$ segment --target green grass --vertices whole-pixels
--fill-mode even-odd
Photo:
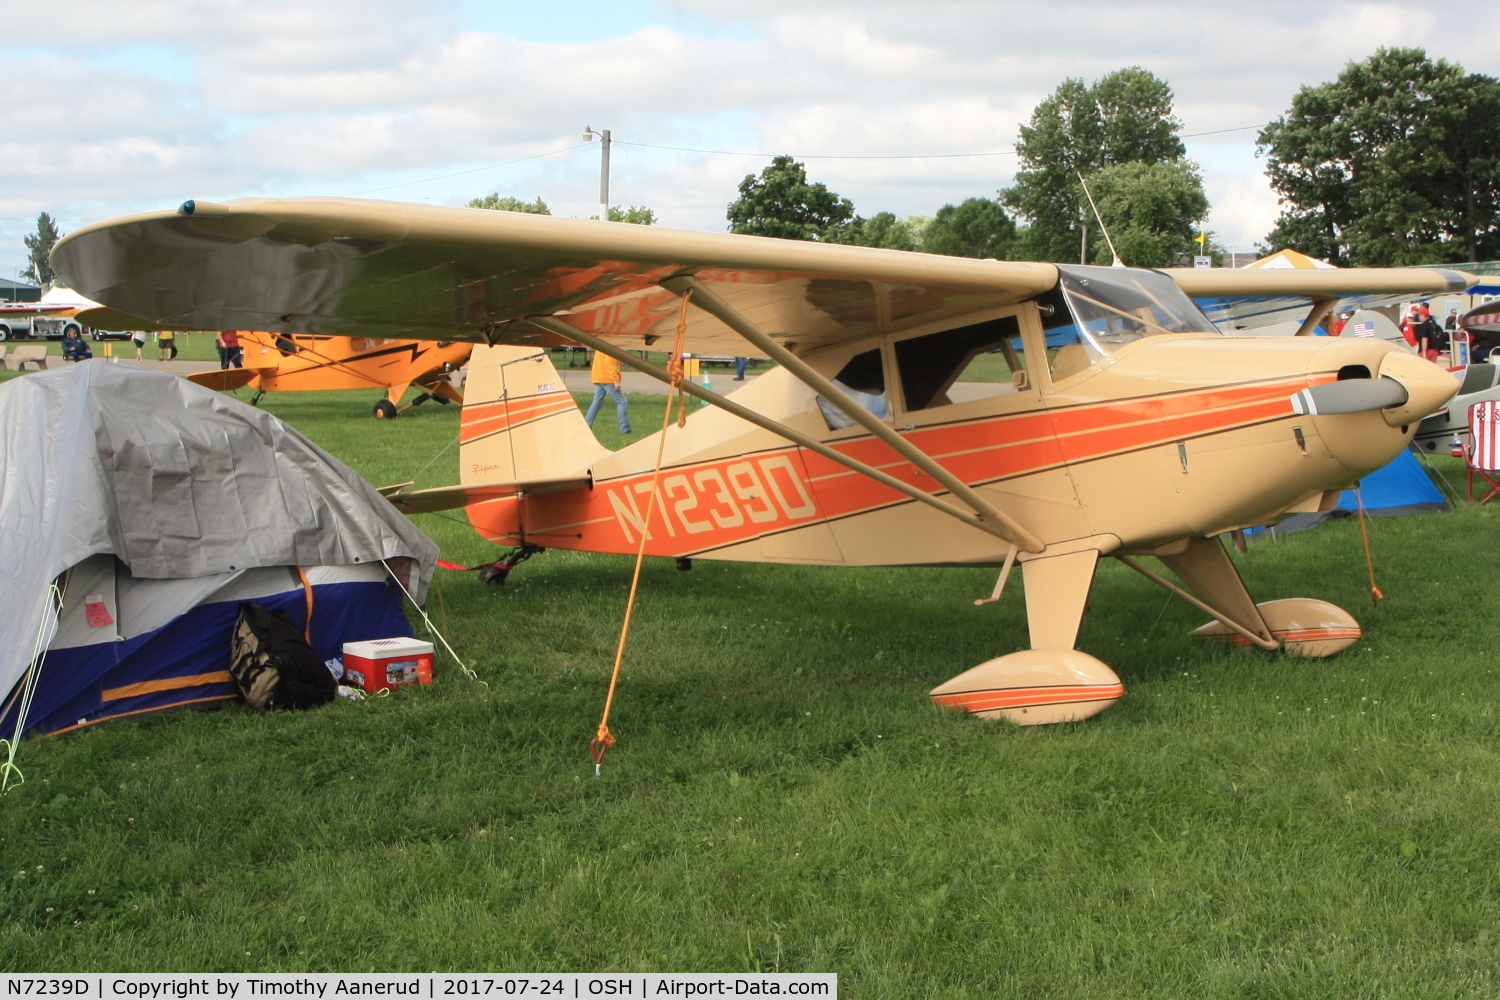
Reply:
[[[1080,646],[1113,665],[1129,689],[1122,703],[1090,722],[1029,730],[976,721],[932,706],[924,692],[967,667],[1026,644],[1021,595],[977,609],[994,576],[985,570],[833,569],[702,563],[686,574],[650,560],[613,724],[620,739],[597,781],[585,748],[597,722],[631,565],[627,558],[549,551],[522,566],[503,590],[447,573],[429,608],[486,683],[469,682],[444,661],[432,687],[306,713],[183,712],[30,743],[21,752],[27,782],[0,801],[0,965],[9,970],[799,970],[839,972],[844,997],[1488,997],[1496,994],[1500,796],[1497,563],[1500,506],[1372,522],[1385,603],[1370,607],[1356,525],[1346,522],[1252,547],[1237,563],[1259,597],[1317,596],[1349,608],[1367,627],[1367,639],[1327,662],[1206,647],[1186,637],[1202,617],[1113,562],[1102,566]],[[367,417],[370,392],[274,394],[263,402],[378,483],[411,479],[454,435],[456,410],[425,405],[387,424]],[[496,556],[463,524],[430,515],[420,521],[453,560],[471,564]],[[659,427],[661,397],[632,399],[638,433]],[[454,480],[452,448],[418,478],[422,486]]]
[[[218,361],[214,332],[178,333],[176,340],[178,351],[177,360]],[[112,339],[105,341],[97,341],[87,337],[85,341],[96,358],[106,357],[106,346],[118,357],[134,359],[134,345],[128,340]],[[5,342],[6,347],[43,343],[47,345],[49,356],[62,357],[61,339],[41,341],[20,339]],[[161,360],[161,353],[154,339],[149,339],[143,349],[143,359],[148,360]]]

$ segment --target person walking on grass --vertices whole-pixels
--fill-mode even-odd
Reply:
[[[594,386],[594,396],[586,414],[586,421],[591,427],[606,395],[614,398],[617,414],[619,434],[629,435],[631,431],[627,401],[621,390],[621,368],[619,362],[605,354],[595,351],[591,369],[591,380]]]
[[[216,342],[221,364],[221,369],[240,367],[241,349],[237,331],[219,331]]]
[[[131,333],[131,341],[135,349],[136,357],[137,362],[143,361],[143,349],[145,345],[147,336],[146,332],[137,330]]]

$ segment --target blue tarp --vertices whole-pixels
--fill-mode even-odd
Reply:
[[[1365,476],[1359,487],[1366,513],[1372,516],[1399,516],[1445,510],[1449,507],[1441,493],[1410,450],[1405,450],[1388,465]],[[1271,528],[1255,528],[1247,530],[1246,536],[1259,537],[1265,534],[1281,535],[1294,533],[1315,527],[1332,518],[1350,516],[1359,509],[1354,489],[1342,492],[1337,510],[1295,514]]]
[[[1403,450],[1397,458],[1386,466],[1364,477],[1361,482],[1361,493],[1366,511],[1389,511],[1394,508],[1428,505],[1425,509],[1441,509],[1447,506],[1442,495],[1410,450]],[[1354,489],[1343,491],[1338,507],[1343,510],[1358,510]]]

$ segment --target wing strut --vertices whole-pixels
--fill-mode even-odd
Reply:
[[[859,423],[908,461],[942,485],[954,496],[970,507],[981,522],[992,527],[994,533],[1030,552],[1041,552],[1045,546],[1036,536],[998,509],[975,490],[895,431],[891,426],[848,397],[843,391],[753,324],[693,277],[681,276],[662,281],[661,286],[677,294],[692,290],[691,304],[713,315],[835,406],[851,419]]]
[[[998,526],[867,464],[842,453],[813,438],[684,379],[679,386],[681,390],[796,444],[968,524],[985,531],[1015,545],[1017,541]],[[666,370],[555,317],[535,316],[527,319],[531,325],[582,344],[669,385],[674,381]],[[1036,552],[1042,548],[1041,542],[1036,542]]]
[[[1297,331],[1293,336],[1312,336],[1315,328],[1329,313],[1337,302],[1337,298],[1321,298],[1314,301],[1311,309]]]

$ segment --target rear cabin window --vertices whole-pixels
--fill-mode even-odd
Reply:
[[[905,410],[914,411],[1010,393],[1026,387],[1026,372],[1023,364],[1019,322],[1015,316],[1007,316],[982,323],[899,341],[894,344],[896,363],[900,374]]]
[[[844,366],[832,381],[857,403],[876,416],[884,419],[889,413],[884,372],[880,350],[876,348],[856,355]],[[855,421],[820,395],[816,401],[830,430],[839,430],[856,425]]]

